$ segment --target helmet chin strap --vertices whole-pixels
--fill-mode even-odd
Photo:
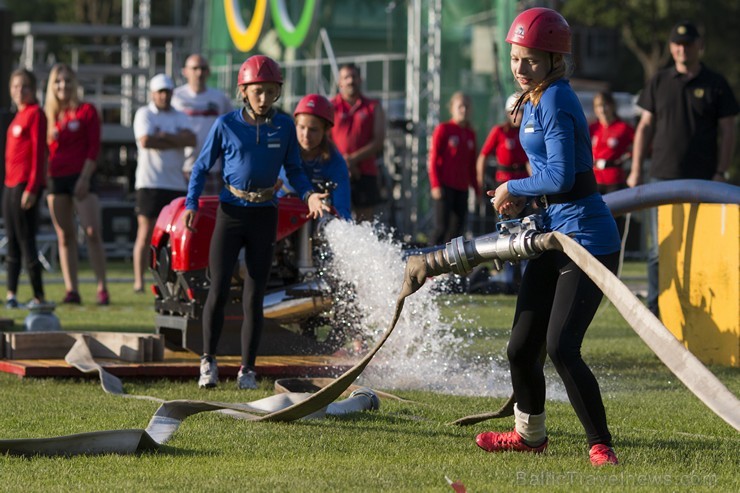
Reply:
[[[256,141],[258,145],[260,142],[260,134],[259,127],[261,122],[271,126],[272,122],[272,118],[276,115],[277,111],[274,107],[270,107],[266,115],[259,114],[254,110],[249,102],[248,98],[245,97],[243,100],[245,109],[249,115],[253,118],[256,123],[257,128],[256,131]]]

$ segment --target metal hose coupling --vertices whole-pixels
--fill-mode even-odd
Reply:
[[[459,275],[467,275],[478,265],[486,261],[493,261],[500,265],[503,261],[515,262],[536,257],[544,251],[544,246],[537,240],[544,231],[541,222],[540,216],[535,214],[520,219],[500,222],[497,226],[498,231],[469,240],[459,237],[455,238],[448,243],[444,251],[446,259],[449,264],[449,271]]]
[[[535,214],[519,219],[501,222],[497,225],[498,231],[469,240],[459,237],[455,238],[446,244],[445,248],[424,255],[424,263],[427,276],[432,276],[450,272],[460,275],[467,275],[478,265],[486,261],[493,261],[499,263],[504,261],[515,262],[536,257],[546,249],[540,238],[544,232],[540,216]]]
[[[380,400],[373,390],[365,387],[361,387],[353,391],[347,399],[340,401],[333,402],[326,407],[326,414],[331,415],[340,415],[354,412],[370,410],[378,410],[380,406]]]

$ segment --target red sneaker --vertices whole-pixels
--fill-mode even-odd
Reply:
[[[507,432],[487,432],[479,434],[476,438],[476,444],[481,448],[489,452],[494,452],[513,451],[524,452],[541,453],[545,451],[548,445],[548,440],[546,437],[544,442],[537,446],[533,447],[526,444],[523,438],[514,430]]]
[[[110,301],[109,294],[106,288],[97,292],[97,304],[102,306],[106,306],[110,304]]]
[[[589,454],[590,461],[592,465],[598,467],[609,464],[614,465],[618,465],[618,460],[614,451],[612,448],[604,444],[597,444],[591,447]]]
[[[76,291],[68,291],[65,296],[62,302],[62,303],[67,304],[77,304],[77,305],[81,304],[81,298],[78,292]]]

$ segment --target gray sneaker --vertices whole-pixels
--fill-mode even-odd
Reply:
[[[239,389],[257,389],[258,387],[256,380],[256,373],[243,367],[241,367],[238,373],[237,380],[237,384]]]
[[[217,363],[215,357],[207,355],[201,356],[200,371],[200,377],[198,382],[199,388],[213,388],[217,386],[218,382],[218,372]]]

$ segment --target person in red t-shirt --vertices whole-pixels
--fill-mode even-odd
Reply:
[[[46,119],[35,98],[37,84],[34,74],[25,69],[17,69],[10,76],[10,96],[18,111],[8,129],[5,156],[6,173],[4,182],[5,188],[2,200],[2,207],[7,245],[6,261],[7,269],[6,281],[7,285],[6,308],[18,308],[19,304],[16,297],[21,268],[21,259],[23,259],[29,276],[34,296],[31,305],[45,303],[42,275],[42,267],[37,254],[36,236],[38,229],[38,217],[39,197],[45,184],[46,146],[45,140],[47,124]]]
[[[478,180],[481,184],[488,183],[484,188],[495,189],[499,185],[511,179],[520,179],[528,177],[529,173],[527,169],[528,161],[526,154],[519,141],[519,127],[523,113],[521,108],[513,114],[519,95],[515,93],[508,97],[505,107],[508,119],[505,123],[493,127],[490,132],[479,154],[476,167]],[[487,161],[494,154],[496,159],[496,170],[493,183],[490,183],[490,177],[486,176],[486,167]]]
[[[514,111],[520,95],[515,93],[508,97],[505,106],[507,121],[492,128],[479,154],[476,165],[478,181],[485,184],[484,189],[495,189],[500,185],[510,180],[529,177],[528,158],[519,140],[519,129],[523,116],[523,105]],[[506,292],[516,293],[521,280],[526,261],[515,264],[504,263],[504,280]],[[486,200],[485,208],[486,220],[485,226],[491,230],[495,227],[496,219],[496,213]],[[496,168],[494,174],[486,173],[488,161],[491,156],[495,157]]]
[[[383,201],[380,186],[380,171],[376,161],[378,154],[383,152],[385,136],[385,118],[383,108],[379,101],[364,96],[361,91],[362,79],[359,67],[352,63],[339,67],[338,87],[339,93],[331,101],[334,108],[334,125],[332,129],[332,139],[347,163],[351,179],[351,200],[356,222],[370,221],[374,218],[375,207]]]
[[[594,163],[594,172],[600,193],[604,194],[626,187],[626,174],[623,165],[630,160],[632,144],[634,139],[634,131],[632,127],[617,116],[615,99],[609,92],[600,92],[595,95],[593,103],[597,121],[589,126],[592,144]]]
[[[97,166],[97,159],[100,147],[101,126],[97,111],[93,106],[79,100],[77,76],[67,64],[58,64],[51,68],[46,91],[45,112],[48,120],[49,168],[48,192],[47,201],[58,240],[59,257],[66,290],[66,294],[63,303],[81,304],[78,280],[78,248],[76,231],[75,210],[86,235],[88,256],[97,280],[97,304],[109,305],[109,296],[106,285],[105,256],[101,233],[99,200],[92,185],[92,178]]]
[[[434,244],[442,244],[464,233],[466,216],[468,211],[468,189],[473,188],[477,198],[480,190],[476,175],[476,135],[469,122],[471,106],[469,97],[464,92],[457,92],[452,95],[449,104],[452,120],[440,124],[434,129],[429,156],[428,169],[431,191],[431,196],[435,203],[435,214],[436,224],[433,239]]]

